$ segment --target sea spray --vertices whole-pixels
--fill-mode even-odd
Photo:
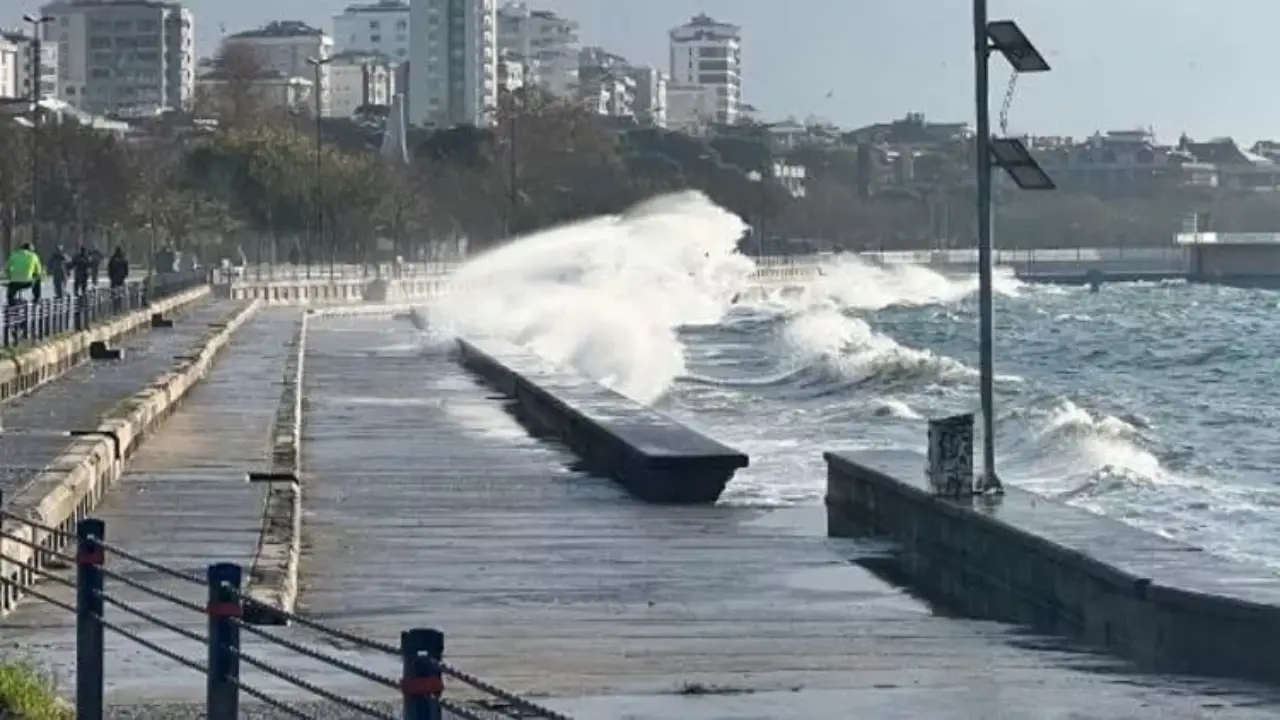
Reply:
[[[746,226],[739,217],[713,204],[701,193],[689,192],[652,198],[619,215],[599,217],[526,236],[473,259],[457,271],[453,279],[456,289],[431,309],[431,323],[456,334],[497,337],[521,345],[553,361],[572,366],[592,378],[644,403],[658,399],[685,367],[684,353],[676,332],[680,326],[717,323],[746,284],[754,264],[735,250]]]

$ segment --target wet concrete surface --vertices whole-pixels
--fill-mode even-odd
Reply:
[[[267,309],[252,317],[236,334],[204,381],[195,387],[183,405],[141,446],[120,482],[94,515],[106,521],[107,542],[199,580],[193,583],[139,566],[108,553],[107,570],[198,605],[197,612],[107,578],[106,587],[111,597],[203,637],[207,622],[202,610],[207,594],[203,579],[209,563],[234,562],[249,566],[258,541],[265,486],[246,482],[246,472],[269,467],[272,425],[280,395],[280,378],[296,326],[297,310]],[[113,633],[106,634],[106,677],[110,701],[128,702],[176,697],[190,699],[192,686],[204,688],[204,677]],[[74,678],[74,617],[37,599],[28,599],[10,616],[0,620],[0,647],[29,654],[59,678]],[[204,645],[134,617],[120,608],[108,605],[106,619],[182,655],[203,662],[207,652]],[[39,588],[57,600],[74,603],[74,590],[49,583]]]
[[[70,445],[70,439],[64,434],[70,431],[94,429],[99,423],[100,417],[126,398],[144,389],[158,376],[172,366],[174,356],[190,353],[198,344],[211,323],[221,320],[244,305],[239,302],[215,300],[202,302],[183,313],[174,315],[175,324],[172,329],[143,329],[117,345],[125,351],[122,361],[85,361],[60,377],[0,407],[0,489],[9,501]]]
[[[412,329],[390,320],[333,317],[310,325],[304,449],[307,554],[303,562],[301,610],[311,617],[388,642],[408,627],[438,627],[446,633],[446,660],[512,690],[550,696],[546,704],[590,718],[841,718],[872,714],[888,717],[975,718],[1275,717],[1280,707],[1268,692],[1249,686],[1137,675],[1113,660],[1082,653],[999,624],[945,618],[850,561],[873,550],[850,541],[827,539],[820,506],[775,510],[651,506],[632,500],[610,481],[572,471],[573,458],[558,447],[530,439],[495,400],[439,348],[425,348]],[[324,686],[358,694],[359,685],[333,672]]]

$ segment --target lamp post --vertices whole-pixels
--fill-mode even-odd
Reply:
[[[756,225],[755,229],[756,243],[756,254],[757,260],[764,255],[764,195],[765,191],[764,176],[759,170],[751,170],[746,175],[748,181],[757,186],[756,203]]]
[[[316,245],[326,247],[329,255],[329,269],[330,281],[334,279],[335,271],[334,267],[336,248],[325,244],[324,233],[323,181],[322,168],[322,143],[323,81],[323,69],[333,58],[308,57],[306,62],[313,66],[314,72],[313,94],[315,99],[315,174],[314,183],[315,203]],[[308,272],[311,264],[308,260]],[[336,242],[330,244],[336,246]]]
[[[975,60],[976,150],[980,334],[980,391],[983,420],[983,447],[984,475],[981,487],[998,493],[1004,492],[995,467],[993,312],[992,172],[994,166],[1001,167],[1022,190],[1050,190],[1055,186],[1019,139],[1013,138],[994,139],[991,134],[989,106],[989,59],[993,50],[1002,54],[1017,73],[1045,72],[1051,68],[1014,21],[988,21],[987,0],[973,0],[973,27]]]
[[[24,14],[22,19],[32,26],[30,95],[31,99],[31,184],[31,212],[32,216],[31,235],[31,243],[38,253],[39,229],[39,191],[40,169],[40,126],[41,116],[39,104],[41,98],[42,70],[41,63],[42,59],[41,26],[53,20],[51,16]]]

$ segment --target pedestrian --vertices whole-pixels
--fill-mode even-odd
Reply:
[[[88,257],[90,261],[89,270],[89,276],[91,285],[96,289],[99,284],[99,273],[102,260],[102,253],[94,246],[89,249]]]
[[[6,264],[6,276],[8,281],[6,295],[6,304],[12,306],[18,301],[18,297],[21,292],[28,289],[32,289],[42,274],[42,266],[39,256],[34,252],[30,243],[26,243],[9,255]]]
[[[86,293],[91,274],[92,260],[88,250],[85,246],[81,246],[71,261],[71,268],[73,279],[73,291],[76,296],[83,297]]]
[[[129,274],[129,264],[122,247],[118,245],[108,262],[107,272],[111,290],[113,307],[114,311],[118,313],[122,310],[125,291],[124,286]]]
[[[65,289],[68,269],[71,263],[71,259],[67,254],[62,245],[58,245],[45,263],[46,270],[53,283],[54,297],[61,300],[65,295]]]

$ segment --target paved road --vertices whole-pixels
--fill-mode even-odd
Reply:
[[[0,486],[9,500],[70,444],[68,438],[60,433],[97,427],[100,417],[125,398],[143,389],[173,364],[173,356],[193,352],[208,329],[208,325],[229,315],[244,304],[231,301],[206,301],[175,317],[175,328],[160,330],[144,329],[123,341],[124,359],[120,362],[85,362],[27,395],[13,400],[0,408],[0,423],[4,428],[0,436]]]
[[[120,483],[95,514],[106,521],[109,542],[202,580],[207,565],[220,560],[249,565],[259,536],[264,487],[246,483],[245,472],[266,467],[270,456],[271,430],[281,391],[279,381],[296,326],[297,310],[263,310],[239,330],[204,382],[196,387],[185,403],[138,451]],[[106,651],[108,694],[115,703],[190,697],[189,686],[203,687],[204,677],[153,654],[122,637],[109,633]],[[3,642],[35,655],[61,678],[74,678],[74,618],[33,599],[0,623]],[[207,620],[201,616],[108,579],[111,595],[203,636]],[[205,585],[186,582],[112,558],[107,566],[128,578],[203,605],[206,595]],[[107,607],[108,618],[183,655],[204,661],[205,647],[160,628],[150,627],[116,608]],[[44,588],[58,600],[73,601],[73,590],[52,586]]]
[[[317,321],[311,326],[305,421],[309,555],[304,562],[302,607],[314,617],[383,639],[411,626],[438,626],[446,632],[447,658],[464,668],[517,690],[596,699],[548,702],[588,717],[851,717],[851,709],[933,718],[1056,717],[1274,717],[1276,709],[1249,708],[1255,698],[1236,699],[1224,685],[1198,692],[1189,685],[1125,674],[1112,661],[1047,647],[1002,625],[946,619],[848,561],[866,549],[822,537],[821,509],[671,508],[638,504],[609,481],[573,472],[570,456],[529,438],[444,352],[427,348],[408,330],[388,321],[348,318]],[[326,683],[356,692],[336,677]]]

